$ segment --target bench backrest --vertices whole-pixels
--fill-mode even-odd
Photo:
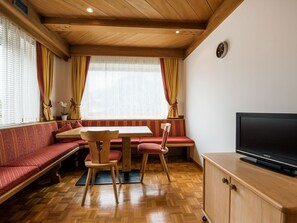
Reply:
[[[7,162],[34,151],[46,146],[50,145],[54,143],[54,138],[52,132],[58,129],[57,122],[45,122],[42,123],[26,125],[18,127],[12,127],[8,128],[0,129],[0,165],[4,164]]]
[[[151,130],[153,134],[153,136],[162,137],[163,130],[161,128],[161,123],[170,123],[171,127],[170,136],[186,136],[185,127],[185,120],[183,119],[151,119],[149,120],[80,120],[79,122],[84,126],[148,126]],[[58,121],[58,126],[59,128],[70,122],[74,123],[76,121],[74,120],[70,120],[66,121]]]

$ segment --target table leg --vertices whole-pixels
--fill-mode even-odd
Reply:
[[[131,138],[129,137],[123,137],[122,140],[122,154],[123,152],[122,161],[122,171],[125,172],[130,172],[131,170]]]

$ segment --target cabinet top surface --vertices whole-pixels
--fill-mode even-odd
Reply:
[[[254,165],[249,163],[244,162],[239,159],[242,155],[235,153],[208,153],[202,155],[204,159],[210,162],[228,174],[234,179],[248,188],[255,193],[260,197],[272,204],[279,209],[286,213],[291,214],[297,214],[297,177],[292,177],[277,173]]]

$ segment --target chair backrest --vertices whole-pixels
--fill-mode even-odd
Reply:
[[[90,154],[92,163],[100,164],[109,162],[110,144],[111,139],[115,139],[118,138],[119,131],[110,131],[106,130],[108,131],[91,131],[81,132],[81,138],[87,141],[89,146]]]
[[[169,123],[162,123],[161,125],[161,129],[163,129],[163,135],[162,140],[161,147],[162,151],[166,146],[168,136],[171,128],[171,124]]]

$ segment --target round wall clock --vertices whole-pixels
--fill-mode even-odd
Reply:
[[[228,49],[228,45],[226,41],[219,43],[219,45],[218,45],[216,50],[216,54],[218,58],[222,58],[225,57],[226,53],[227,54]]]

